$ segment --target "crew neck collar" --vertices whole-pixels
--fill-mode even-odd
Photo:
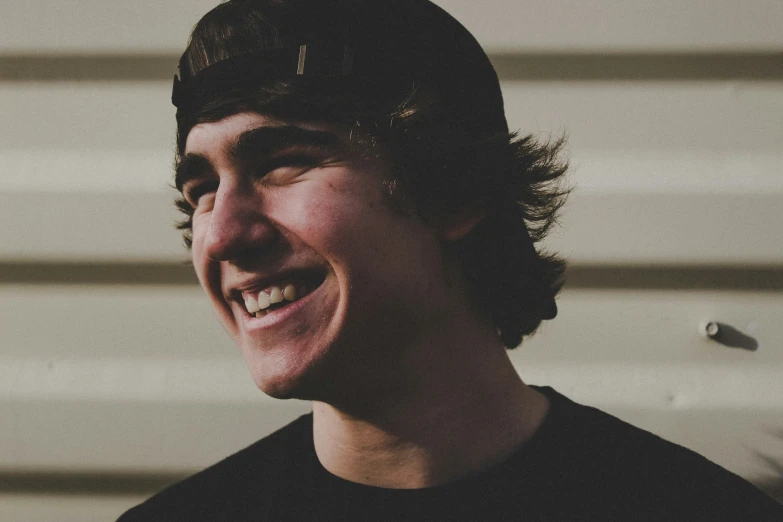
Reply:
[[[474,490],[478,486],[485,487],[504,475],[509,469],[517,467],[522,461],[535,459],[537,454],[541,453],[557,420],[560,416],[562,408],[569,400],[549,386],[530,386],[532,388],[546,396],[550,403],[548,412],[540,426],[529,439],[506,459],[482,471],[442,484],[425,488],[403,489],[385,488],[361,484],[341,478],[331,473],[320,463],[315,450],[313,439],[312,413],[308,415],[308,420],[304,422],[303,445],[306,449],[306,458],[308,466],[313,472],[314,481],[347,493],[375,496],[379,498],[408,498],[448,496]]]

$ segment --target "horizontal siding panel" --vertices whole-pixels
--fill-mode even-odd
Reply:
[[[564,0],[542,3],[521,3],[510,0],[497,0],[489,6],[465,0],[436,0],[439,4],[463,22],[488,49],[552,50],[586,50],[611,51],[619,49],[656,50],[708,50],[712,49],[763,50],[783,48],[783,38],[779,30],[783,22],[783,6],[775,0],[692,2],[662,1],[654,4],[613,0],[593,0],[575,3]],[[0,3],[0,53],[83,53],[180,51],[184,46],[190,29],[202,15],[218,2],[213,0],[155,2],[148,0],[114,5],[96,0],[64,0],[54,3],[47,0]]]
[[[518,350],[511,352],[515,362],[545,364],[667,364],[688,366],[696,364],[783,366],[783,292],[680,290],[566,289],[558,298],[559,314],[556,320],[547,323]],[[234,366],[219,366],[221,375],[233,376],[243,368],[238,350],[221,328],[202,290],[195,285],[178,287],[161,286],[21,285],[5,284],[0,286],[0,353],[14,361],[30,361],[33,366],[23,375],[34,376],[43,371],[70,375],[72,366],[58,367],[60,360],[97,360],[95,372],[84,365],[86,396],[91,394],[88,376],[112,370],[122,372],[122,361],[150,360],[148,378],[158,383],[165,396],[167,372],[154,373],[155,360],[192,360],[191,372],[203,361],[203,373],[209,374],[213,359],[235,358]],[[704,321],[720,321],[754,338],[760,347],[755,352],[723,346],[702,336],[699,325]],[[6,372],[0,382],[4,394],[40,386],[43,394],[48,384],[14,377],[22,366],[1,366]],[[225,389],[254,390],[249,379],[222,385]],[[131,379],[133,374],[117,373],[119,381]],[[98,379],[94,386],[105,386]],[[51,386],[63,386],[48,380]],[[159,393],[150,387],[148,393]],[[55,395],[64,391],[57,387]]]
[[[754,194],[783,193],[783,152],[722,152],[679,150],[658,151],[650,150],[575,150],[571,147],[570,155],[571,169],[567,183],[577,188],[577,192],[632,193],[651,193]],[[117,197],[140,192],[163,192],[168,190],[173,176],[173,152],[157,147],[150,150],[83,150],[75,149],[37,150],[33,149],[0,151],[0,177],[3,192],[116,193]],[[170,192],[172,198],[177,194]]]
[[[780,265],[783,260],[783,228],[773,225],[783,222],[783,193],[758,194],[636,193],[606,193],[586,190],[574,192],[563,213],[561,224],[545,242],[545,247],[562,253],[575,264],[626,263],[641,264]],[[93,193],[0,193],[0,222],[15,224],[3,230],[0,245],[0,259],[7,262],[36,261],[126,262],[131,261],[182,261],[188,257],[173,223],[181,217],[172,207],[173,194]]]
[[[0,284],[0,352],[7,356],[20,357],[31,355],[49,360],[53,364],[62,355],[82,359],[158,357],[162,358],[185,357],[195,359],[238,356],[239,352],[220,326],[203,291],[196,285],[189,286],[59,285],[22,285]],[[4,383],[13,383],[14,375],[4,375]],[[248,378],[242,385],[253,387]],[[8,393],[18,385],[12,384]]]
[[[706,150],[605,150],[589,149],[575,150],[573,145],[570,149],[571,169],[568,182],[580,191],[612,193],[644,192],[723,194],[758,194],[783,193],[783,153],[770,152],[726,151],[716,153]],[[150,149],[86,150],[66,149],[36,149],[0,151],[0,178],[3,193],[32,192],[97,193],[116,192],[118,197],[136,192],[161,192],[169,189],[173,173],[173,151],[160,148]]]
[[[566,0],[524,3],[513,0],[496,0],[489,4],[458,0],[437,0],[436,2],[464,23],[484,46],[491,49],[513,49],[543,51],[556,50],[580,51],[591,50],[611,52],[619,50],[664,51],[726,49],[783,49],[783,36],[779,29],[783,21],[783,4],[774,0],[755,0],[745,3],[734,0],[703,2],[668,0],[653,3],[645,2],[624,2],[620,0],[591,0],[577,3]]]
[[[573,196],[561,219],[562,227],[553,233],[544,245],[549,249],[559,252],[575,263],[696,264],[716,265],[767,264],[779,264],[783,257],[783,229],[774,225],[783,222],[783,194],[760,195],[684,194],[651,193],[647,194],[611,194],[584,192]]]
[[[108,358],[82,359],[38,356],[14,359],[0,358],[0,372],[9,378],[0,389],[5,400],[12,400],[20,410],[13,417],[29,417],[25,411],[52,404],[93,406],[99,410],[102,404],[163,406],[173,408],[254,407],[264,410],[287,409],[286,403],[269,398],[254,388],[249,373],[238,357],[205,359],[167,358]],[[783,385],[778,378],[783,367],[780,346],[776,346],[778,361],[762,365],[763,355],[754,359],[752,354],[739,359],[706,353],[701,360],[688,363],[673,361],[649,363],[632,360],[632,354],[622,353],[623,347],[618,347],[617,361],[581,362],[578,354],[571,361],[541,362],[530,356],[511,355],[518,370],[529,382],[550,384],[578,400],[613,408],[667,410],[783,410]],[[297,409],[303,405],[294,400]]]
[[[245,401],[234,403],[181,402],[105,401],[98,398],[88,401],[47,401],[0,400],[0,411],[9,421],[0,426],[0,468],[9,471],[60,471],[87,472],[91,471],[135,473],[142,472],[180,472],[199,469],[219,460],[270,433],[311,409],[308,403],[293,402]],[[213,384],[207,380],[205,388]]]
[[[75,495],[67,493],[49,494],[45,496],[34,494],[0,494],[0,520],[7,522],[104,522],[116,520],[124,511],[144,500],[147,496],[139,495],[122,495],[98,497],[94,495]]]
[[[559,314],[555,320],[544,322],[537,333],[511,354],[516,364],[560,364],[685,365],[718,364],[726,367],[765,365],[783,366],[783,326],[779,319],[783,314],[783,292],[762,292],[740,291],[635,289],[631,287],[626,289],[565,289],[558,299]],[[724,346],[702,335],[701,324],[710,321],[724,323],[754,338],[758,344],[756,352]]]
[[[0,193],[0,222],[14,223],[14,227],[4,229],[0,243],[0,258],[30,261],[38,259],[97,262],[114,260],[133,261],[167,260],[177,262],[185,261],[187,255],[180,236],[173,224],[179,217],[172,204],[173,198],[166,194],[80,193]]]
[[[102,53],[182,51],[192,28],[201,16],[217,4],[219,0],[167,0],[163,2],[152,0],[144,0],[132,2],[107,2],[99,0],[33,0],[24,2],[0,2],[0,53],[50,53],[54,54],[77,53],[93,54]]]
[[[13,149],[41,151],[67,149],[98,151],[173,151],[176,109],[171,103],[171,81],[109,82],[76,82],[48,83],[44,82],[0,83],[0,110],[4,116],[0,121],[0,153]]]
[[[575,153],[587,151],[594,155],[658,153],[663,160],[670,153],[711,153],[717,158],[729,158],[734,154],[781,154],[779,145],[783,140],[783,81],[746,82],[732,81],[610,82],[507,81],[502,84],[510,128],[529,133],[558,135],[564,130],[569,133],[571,150]],[[171,81],[138,81],[134,82],[64,82],[60,83],[26,82],[0,83],[0,154],[32,152],[44,156],[64,150],[111,152],[171,154],[174,148],[175,110],[170,103]],[[3,168],[0,180],[9,175]]]
[[[729,157],[734,153],[779,153],[779,144],[783,139],[783,82],[696,81],[648,82],[558,82],[509,81],[502,84],[505,101],[505,108],[510,127],[526,133],[560,134],[564,129],[569,134],[571,149],[576,153],[585,150],[614,154],[659,153],[662,159],[674,151],[711,153],[718,157]]]

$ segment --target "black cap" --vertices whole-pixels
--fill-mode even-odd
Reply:
[[[294,0],[283,2],[272,0],[235,0],[228,3],[241,14],[243,9],[262,12],[274,38],[259,42],[252,52],[242,53],[217,62],[192,76],[187,64],[187,51],[180,62],[180,78],[175,77],[172,101],[178,109],[178,119],[229,89],[259,86],[266,82],[282,79],[292,81],[302,78],[328,78],[351,85],[370,83],[387,86],[387,92],[399,86],[399,94],[405,94],[414,85],[425,85],[436,90],[455,122],[460,121],[478,131],[508,132],[498,77],[487,56],[471,33],[453,17],[428,0]],[[226,8],[226,3],[215,9]]]

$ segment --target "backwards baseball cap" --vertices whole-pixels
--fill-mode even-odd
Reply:
[[[414,86],[425,85],[435,90],[454,120],[462,122],[478,131],[508,132],[498,77],[484,51],[468,30],[444,10],[427,0],[232,0],[215,8],[204,20],[223,11],[234,20],[248,19],[248,26],[264,27],[264,37],[241,34],[242,27],[232,27],[232,38],[242,42],[253,39],[248,47],[213,63],[201,70],[191,71],[188,59],[193,43],[180,59],[179,75],[174,78],[172,101],[177,108],[178,121],[182,121],[207,103],[230,91],[255,88],[280,80],[292,82],[318,81],[331,83],[355,90],[366,88],[385,93],[406,94]]]

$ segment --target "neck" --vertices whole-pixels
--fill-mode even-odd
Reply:
[[[486,469],[508,457],[530,438],[543,421],[548,408],[547,399],[521,381],[492,328],[472,329],[473,335],[467,335],[464,328],[457,328],[445,340],[416,347],[415,353],[428,354],[427,360],[434,362],[414,365],[419,371],[407,375],[405,390],[383,395],[384,399],[371,403],[364,401],[359,408],[314,401],[314,443],[319,460],[329,472],[350,481],[378,487],[407,489],[428,487],[448,482]]]

